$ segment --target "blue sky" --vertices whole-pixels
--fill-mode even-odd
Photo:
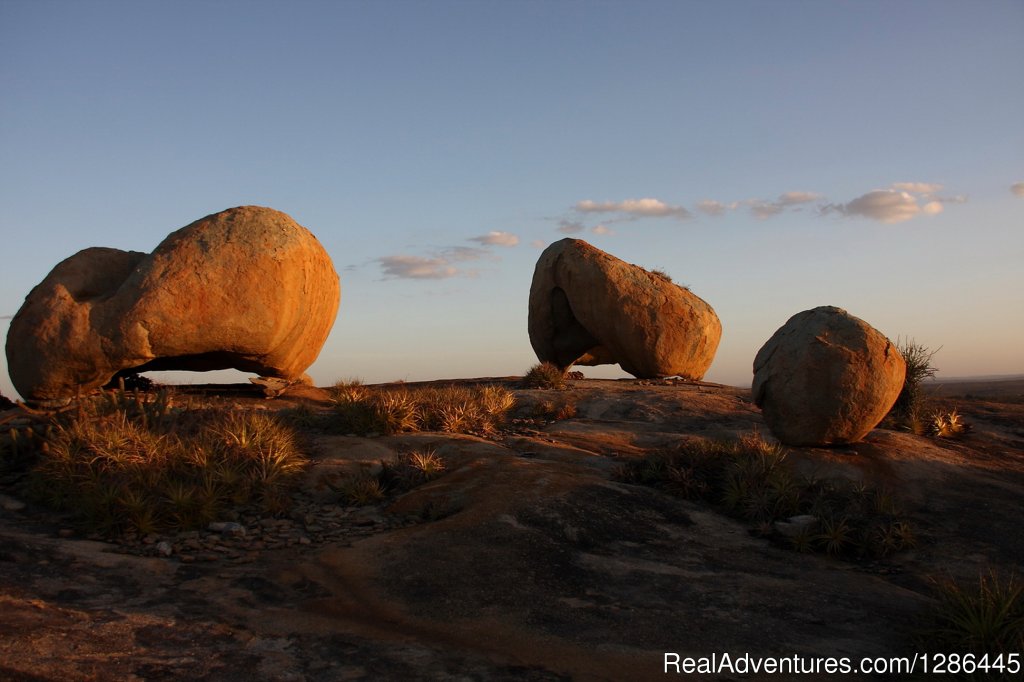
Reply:
[[[334,330],[311,373],[321,385],[352,376],[371,381],[519,374],[535,361],[525,328],[528,289],[540,247],[565,236],[580,237],[627,261],[664,270],[713,305],[723,322],[723,339],[708,380],[749,385],[753,355],[792,314],[817,305],[841,305],[893,338],[909,336],[941,352],[934,358],[942,376],[1024,373],[1024,153],[1024,2],[649,2],[132,2],[0,0],[0,235],[3,245],[0,317],[13,316],[32,287],[60,260],[89,245],[150,251],[171,231],[212,212],[243,204],[267,205],[290,214],[322,240],[342,278],[342,303]],[[0,392],[14,393],[2,366]],[[617,367],[587,374],[617,377]]]

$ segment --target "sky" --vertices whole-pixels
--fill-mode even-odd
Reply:
[[[820,305],[841,306],[895,340],[910,338],[934,350],[940,378],[1024,372],[1024,1],[597,1],[200,1],[0,0],[0,336],[30,290],[61,260],[90,245],[150,252],[168,233],[206,215],[247,203],[280,209],[313,232],[329,253],[341,278],[342,300],[335,326],[310,374],[319,386],[354,377],[370,382],[521,374],[536,361],[527,335],[527,300],[534,267],[543,247],[566,236],[580,238],[628,262],[664,270],[714,307],[723,324],[722,342],[706,380],[749,386],[756,350],[793,314]],[[626,376],[616,367],[585,369],[587,376]],[[15,395],[2,360],[0,394]],[[175,375],[177,380],[205,382],[206,375]]]

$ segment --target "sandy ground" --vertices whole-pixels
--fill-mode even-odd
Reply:
[[[73,533],[69,520],[34,506],[0,509],[0,680],[563,680],[662,679],[664,654],[871,657],[913,655],[919,618],[934,604],[928,578],[949,575],[969,579],[990,568],[1006,572],[1024,564],[1024,534],[1020,525],[1024,488],[1024,382],[945,386],[935,399],[955,407],[975,428],[966,438],[954,442],[876,428],[863,443],[836,450],[800,449],[790,455],[811,473],[858,479],[894,490],[917,528],[918,546],[883,561],[843,561],[784,549],[709,507],[615,480],[621,462],[690,438],[728,438],[766,430],[748,391],[726,387],[585,379],[564,392],[516,390],[523,414],[537,401],[572,399],[578,416],[550,423],[521,421],[491,438],[430,433],[368,438],[309,433],[311,467],[293,515],[277,520],[244,519],[246,539],[175,538],[171,556],[143,556]],[[377,507],[344,508],[323,480],[425,446],[447,459],[449,474]],[[268,402],[241,391],[221,391],[239,407],[282,408],[302,402],[321,405],[324,392],[309,388]],[[0,492],[18,502],[20,492],[9,480]]]

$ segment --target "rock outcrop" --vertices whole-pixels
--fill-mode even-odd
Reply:
[[[765,422],[777,438],[784,443],[796,446],[831,446],[859,441],[885,417],[899,395],[905,376],[905,362],[895,346],[883,335],[864,321],[839,308],[824,306],[793,315],[764,345],[755,356],[752,392],[756,404],[762,409]]]
[[[11,379],[21,396],[31,400],[57,399],[106,384],[118,371],[235,369],[291,380],[299,379],[317,357],[333,325],[340,300],[340,282],[328,255],[313,234],[280,211],[247,205],[210,215],[172,233],[151,254],[90,247],[61,262],[32,290],[10,325],[6,348]]]
[[[574,365],[618,364],[626,371],[641,379],[676,375],[695,380],[701,379],[713,360],[721,335],[721,323],[711,306],[688,290],[673,283],[666,277],[627,263],[578,239],[564,239],[550,245],[541,255],[537,263],[530,291],[528,328],[530,341],[539,359],[553,363],[564,369]]]

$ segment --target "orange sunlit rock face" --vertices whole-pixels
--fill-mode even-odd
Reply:
[[[896,400],[903,386],[906,365],[895,345],[869,324],[839,308],[824,306],[796,314],[768,340],[755,357],[752,393],[756,404],[762,408],[765,421],[779,441],[791,445],[839,445],[859,441],[883,419]]]
[[[340,300],[340,283],[330,258],[313,234],[280,211],[247,205],[208,216],[170,234],[150,255],[107,248],[88,248],[58,264],[30,294],[11,323],[6,350],[13,384],[24,397],[35,400],[57,399],[106,384],[118,371],[237,369],[290,380],[300,378],[319,353],[333,325]]]
[[[711,306],[685,288],[675,284],[667,277],[627,263],[579,239],[563,239],[549,246],[538,259],[531,287],[529,305],[529,337],[538,358],[566,368],[574,364],[591,365],[618,363],[624,370],[638,377],[681,376],[688,379],[701,379],[713,361],[721,336],[721,323]]]

